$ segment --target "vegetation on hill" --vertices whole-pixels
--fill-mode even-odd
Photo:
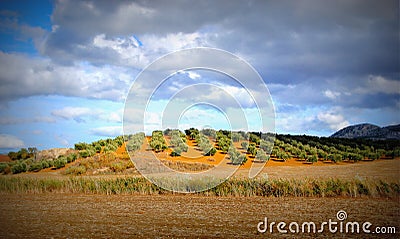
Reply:
[[[375,160],[383,158],[391,159],[400,156],[400,140],[384,140],[352,139],[298,135],[284,135],[280,134],[274,135],[257,132],[246,132],[240,131],[234,132],[223,130],[204,129],[200,131],[194,127],[184,131],[167,129],[163,132],[159,130],[153,132],[149,144],[156,153],[172,148],[168,151],[174,157],[179,156],[188,151],[188,140],[192,140],[204,156],[212,156],[218,152],[229,156],[230,163],[234,165],[244,164],[251,158],[256,162],[265,162],[269,160],[285,161],[291,159],[313,163],[318,161],[335,162],[345,161],[356,162],[363,160]],[[124,172],[130,169],[134,170],[134,166],[125,150],[132,152],[140,150],[144,144],[145,136],[144,132],[125,136],[119,136],[115,138],[103,139],[90,143],[76,143],[74,149],[63,155],[48,159],[39,159],[35,157],[38,150],[34,148],[22,149],[17,152],[10,152],[9,156],[13,161],[0,163],[0,174],[15,174],[23,172],[37,172],[45,168],[58,169],[63,168],[68,165],[64,173],[76,175],[90,173],[95,173],[101,170],[112,173]],[[205,165],[192,165],[196,168],[206,168]],[[172,166],[188,168],[179,164]],[[163,136],[169,137],[168,143]]]

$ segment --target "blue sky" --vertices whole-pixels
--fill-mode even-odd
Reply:
[[[59,1],[0,1],[0,152],[6,152],[15,148],[36,146],[40,149],[56,147],[73,147],[74,143],[81,141],[88,142],[121,134],[125,99],[137,75],[149,64],[163,55],[174,51],[195,47],[210,47],[222,49],[236,54],[254,66],[268,87],[276,112],[276,132],[327,136],[348,125],[367,122],[383,126],[400,123],[399,20],[399,1],[316,1],[311,0],[291,1],[83,1],[63,0]],[[217,84],[245,102],[249,97],[243,89],[232,81],[201,71],[188,71],[178,76],[172,77],[154,97],[151,120],[162,121],[162,107],[170,89],[180,90],[181,82],[199,82]],[[195,126],[227,127],[223,113],[217,109],[203,106],[191,108],[182,116],[180,124],[183,128],[191,120]],[[231,102],[222,96],[219,107],[228,112],[236,112]],[[252,107],[247,107],[247,114],[250,123],[256,130],[257,120]],[[267,94],[261,90],[256,94]]]

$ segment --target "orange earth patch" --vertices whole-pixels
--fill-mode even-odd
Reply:
[[[12,160],[6,155],[0,155],[0,162],[9,162]]]

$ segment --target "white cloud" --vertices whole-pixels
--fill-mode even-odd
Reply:
[[[118,136],[123,134],[122,127],[123,126],[102,126],[104,127],[100,127],[94,128],[90,130],[91,134],[98,135],[98,136],[102,136],[113,137]]]
[[[20,139],[15,136],[6,134],[0,134],[0,148],[19,148],[24,147],[24,142]]]
[[[319,120],[325,123],[329,126],[329,128],[336,131],[345,127],[349,125],[349,122],[346,120],[345,119],[343,115],[334,110],[330,110],[332,111],[323,112],[319,113],[317,117],[318,119]]]
[[[52,111],[52,115],[63,118],[64,119],[68,119],[66,120],[72,119],[78,122],[79,122],[83,121],[83,117],[96,115],[100,112],[96,112],[89,108],[81,107],[64,107],[64,108]]]
[[[123,111],[122,109],[115,111],[108,112],[102,109],[97,108],[79,107],[73,107],[69,106],[61,109],[54,110],[50,113],[54,116],[59,117],[66,120],[74,120],[77,122],[83,122],[88,118],[99,120],[101,120],[107,122],[121,123],[122,121],[122,117]]]
[[[324,91],[324,95],[330,99],[334,100],[335,99],[341,95],[341,94],[342,93],[329,90],[325,90],[327,91]]]
[[[49,59],[41,58],[34,58],[24,55],[13,53],[12,54],[0,52],[0,72],[2,72],[0,79],[0,100],[6,101],[18,98],[39,95],[52,95],[75,96],[87,98],[107,99],[117,101],[122,101],[137,72],[132,69],[109,65],[100,67],[82,63],[68,66],[63,66],[56,64]]]
[[[188,71],[187,74],[188,72],[188,77],[194,80],[200,78],[201,77],[200,74],[197,73],[192,71]]]

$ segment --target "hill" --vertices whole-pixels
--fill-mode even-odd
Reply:
[[[376,140],[385,139],[400,139],[400,124],[383,127],[381,127],[371,124],[365,123],[363,124],[359,124],[346,127],[338,131],[329,137],[336,138],[346,138],[350,139],[359,138],[372,139]]]

